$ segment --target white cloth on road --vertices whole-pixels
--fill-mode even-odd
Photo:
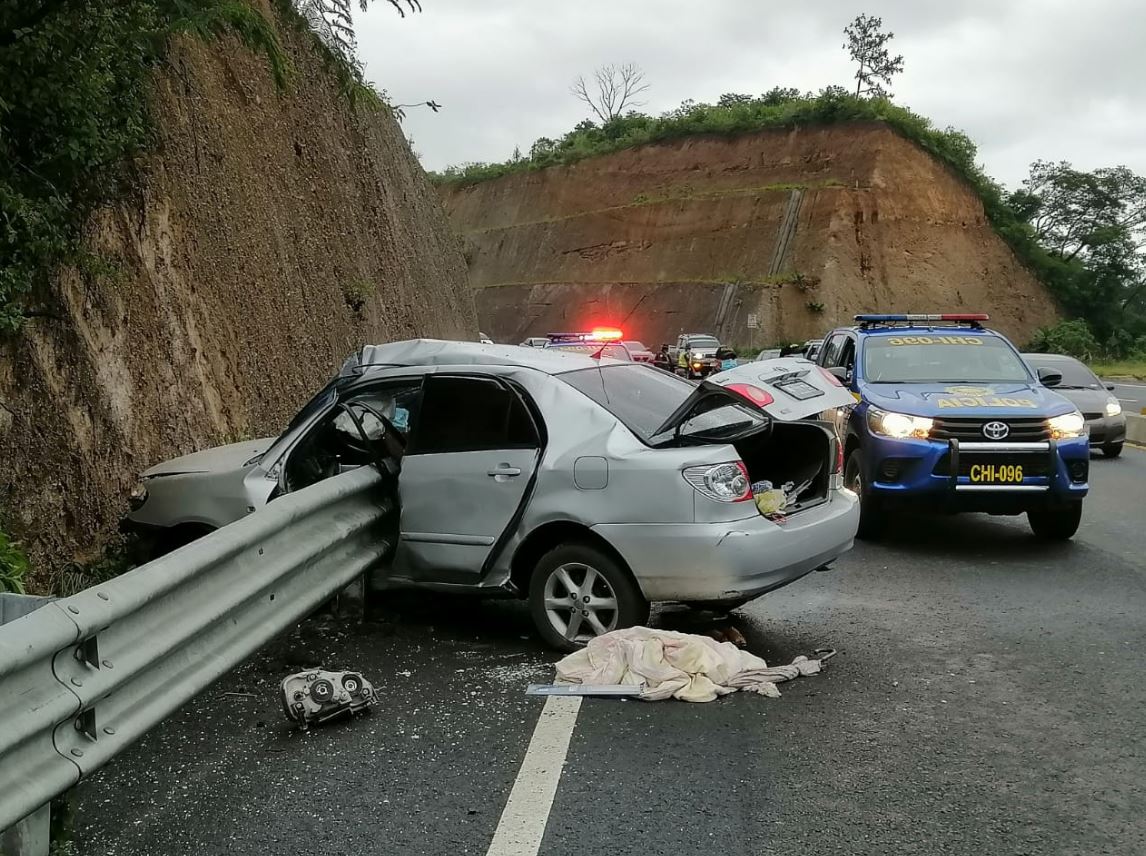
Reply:
[[[800,676],[818,674],[822,661],[800,656],[787,666],[770,666],[761,658],[740,649],[728,642],[718,642],[710,637],[642,627],[634,627],[609,632],[593,639],[582,649],[567,656],[557,664],[557,682],[567,684],[645,685],[639,698],[651,701],[673,698],[695,702],[707,702],[739,689],[777,698],[780,694],[776,684]]]

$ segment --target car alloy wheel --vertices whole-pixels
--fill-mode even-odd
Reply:
[[[589,565],[581,562],[567,562],[554,569],[545,581],[544,602],[547,617],[554,630],[570,643],[582,643],[616,628],[619,620],[619,608],[616,594],[606,577]]]

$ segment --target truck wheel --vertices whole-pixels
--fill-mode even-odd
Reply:
[[[1123,443],[1119,442],[1105,445],[1102,448],[1103,455],[1107,458],[1117,458],[1122,453],[1123,447]]]
[[[1037,537],[1044,540],[1061,541],[1068,540],[1074,536],[1080,524],[1082,513],[1082,501],[1076,501],[1063,508],[1058,509],[1027,512],[1028,520],[1032,530]]]
[[[849,456],[845,464],[844,481],[845,485],[859,496],[860,504],[860,521],[856,536],[865,540],[879,540],[886,525],[886,514],[879,499],[865,492],[862,480],[861,454],[859,449],[854,449]]]
[[[615,560],[597,548],[583,543],[573,542],[558,546],[541,558],[532,575],[529,588],[530,611],[535,624],[544,641],[552,647],[567,652],[576,650],[593,638],[611,630],[645,624],[649,615],[649,604],[626,570]]]

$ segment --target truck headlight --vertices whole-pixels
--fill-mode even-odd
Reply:
[[[1053,439],[1067,439],[1081,436],[1085,430],[1085,420],[1078,410],[1049,418],[1048,425]]]
[[[927,439],[933,427],[933,419],[929,418],[884,411],[877,408],[869,408],[867,415],[869,428],[876,434],[896,439]]]
[[[146,482],[141,480],[134,485],[129,494],[129,503],[132,510],[137,510],[144,505],[148,497],[148,491]]]
[[[1122,412],[1122,408],[1120,403],[1115,398],[1111,398],[1107,403],[1105,407],[1105,412],[1108,417],[1119,416]]]

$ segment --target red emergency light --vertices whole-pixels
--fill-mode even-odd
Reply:
[[[620,329],[607,327],[594,328],[590,334],[593,340],[600,341],[617,341],[623,339],[623,334]]]

